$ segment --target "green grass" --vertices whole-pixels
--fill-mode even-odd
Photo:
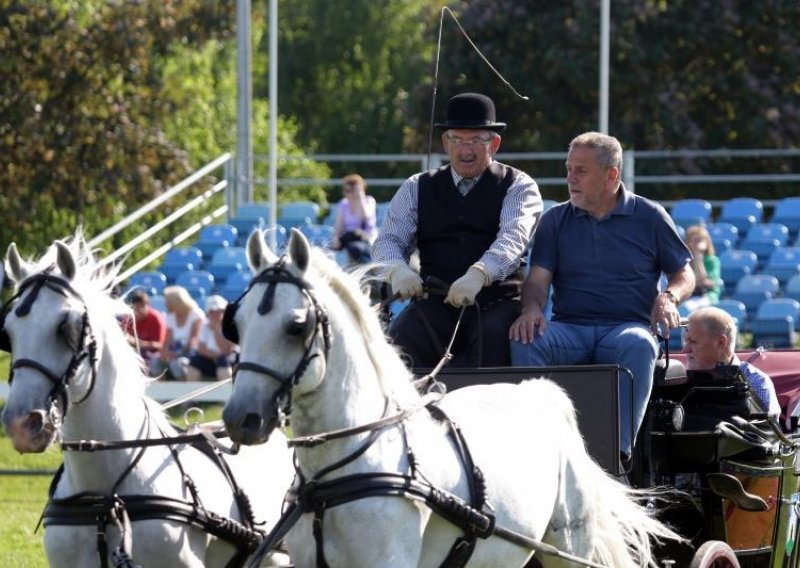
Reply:
[[[42,568],[47,566],[43,546],[43,528],[34,533],[39,517],[46,502],[51,477],[38,475],[0,475],[0,567],[27,568]],[[52,448],[42,454],[19,454],[13,449],[10,439],[0,427],[0,470],[55,470],[61,462],[61,452],[56,448]],[[202,405],[204,412],[204,421],[218,420],[221,415],[221,405]],[[0,352],[0,381],[8,377],[9,356]],[[176,424],[183,424],[182,411],[175,410],[170,412]],[[0,412],[5,401],[0,400]]]
[[[43,528],[34,533],[38,520],[47,498],[50,476],[10,475],[0,475],[0,566],[19,568],[38,568],[47,566],[43,548]],[[43,454],[21,455],[14,450],[9,439],[4,432],[0,432],[0,470],[54,470],[60,462],[60,451],[51,449]],[[0,377],[8,377],[9,355],[0,352]],[[0,401],[0,410],[4,402]]]

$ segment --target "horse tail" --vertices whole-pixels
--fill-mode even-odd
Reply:
[[[644,503],[665,501],[674,492],[665,488],[643,489],[633,489],[611,477],[588,453],[579,429],[574,407],[570,398],[561,388],[553,384],[562,395],[557,394],[547,399],[568,422],[563,435],[573,438],[566,448],[569,475],[582,492],[581,507],[590,537],[588,559],[599,564],[615,568],[640,568],[648,566],[657,568],[657,560],[654,556],[654,543],[669,540],[684,541],[686,540],[656,518]]]

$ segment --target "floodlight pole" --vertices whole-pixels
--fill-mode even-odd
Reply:
[[[278,83],[278,0],[270,0],[269,27],[269,166],[268,177],[270,201],[270,228],[277,229],[277,211],[278,207],[277,190],[277,133],[278,111],[277,105],[278,95],[277,89]],[[273,251],[277,251],[277,230],[271,230],[269,245]]]
[[[599,73],[599,132],[608,134],[609,126],[609,74],[610,24],[610,0],[601,0],[600,52]]]
[[[250,0],[237,0],[236,26],[237,46],[237,143],[235,163],[235,177],[236,207],[242,204],[253,200],[253,146],[251,126],[252,122],[251,48],[251,38],[250,27],[251,13]]]

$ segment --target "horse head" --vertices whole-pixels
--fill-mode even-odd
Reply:
[[[16,450],[20,452],[42,452],[53,442],[69,406],[85,399],[93,389],[96,363],[96,347],[88,321],[87,309],[82,297],[73,286],[78,264],[69,246],[58,240],[37,265],[22,260],[14,243],[9,246],[6,257],[9,276],[16,284],[15,294],[3,308],[0,321],[0,347],[12,353],[9,382],[10,392],[1,420],[10,434]],[[92,372],[81,372],[87,365]]]
[[[256,275],[240,298],[228,306],[223,323],[223,331],[229,339],[240,344],[240,361],[237,367],[232,394],[224,409],[223,419],[232,440],[245,444],[257,444],[265,441],[284,416],[291,412],[291,400],[316,389],[324,377],[329,346],[329,333],[327,315],[307,277],[311,261],[311,247],[300,231],[293,229],[286,252],[279,258],[270,251],[260,230],[250,234],[247,245],[249,264]]]

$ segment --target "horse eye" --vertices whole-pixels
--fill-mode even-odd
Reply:
[[[303,335],[307,327],[308,320],[305,312],[301,313],[295,313],[292,318],[287,327],[287,334],[294,336],[299,336]]]

